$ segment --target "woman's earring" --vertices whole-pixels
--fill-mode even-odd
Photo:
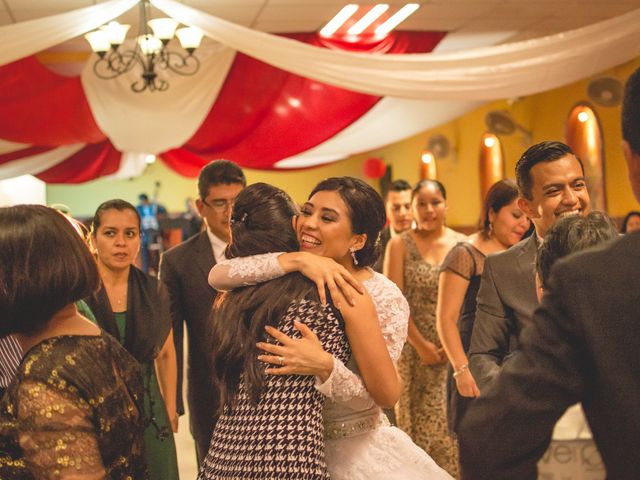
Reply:
[[[493,227],[493,223],[490,223],[489,226],[489,237],[492,237],[494,228]]]
[[[358,265],[358,262],[356,256],[356,251],[354,247],[350,247],[349,251],[352,257],[354,264],[354,265]]]

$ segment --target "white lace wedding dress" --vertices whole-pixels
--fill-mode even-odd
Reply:
[[[413,480],[452,479],[450,475],[442,469],[400,429],[390,426],[387,418],[370,396],[360,376],[353,357],[346,365],[334,357],[334,367],[330,376],[325,383],[317,382],[316,387],[327,398],[323,414],[326,462],[332,480]],[[375,305],[382,333],[393,362],[398,360],[406,339],[409,314],[409,307],[404,297],[395,284],[382,275],[371,270],[372,277],[363,283]],[[209,283],[218,290],[229,290],[242,285],[250,285],[285,275],[277,259],[280,253],[270,253],[264,255],[226,260],[217,264],[209,274]]]

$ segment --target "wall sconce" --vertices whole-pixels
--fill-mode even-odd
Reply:
[[[419,176],[421,181],[428,179],[437,180],[437,169],[436,158],[434,154],[429,150],[425,150],[422,154],[421,158],[420,169],[420,174]]]
[[[485,133],[481,138],[479,157],[479,173],[481,198],[484,199],[491,186],[496,182],[504,178],[504,162],[500,140],[494,133]]]

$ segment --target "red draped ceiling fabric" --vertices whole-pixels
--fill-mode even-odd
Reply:
[[[227,158],[249,168],[268,169],[276,162],[307,150],[327,140],[362,116],[382,98],[353,92],[291,74],[242,54],[238,54],[216,103],[198,131],[182,148],[169,151],[162,155],[163,160],[173,169],[186,176],[196,176],[203,165],[216,158]],[[383,40],[356,44],[324,41],[316,34],[294,34],[287,37],[318,46],[381,53],[429,53],[445,35],[439,32],[397,32]]]
[[[228,158],[247,168],[270,169],[275,162],[308,150],[327,140],[365,114],[382,98],[348,91],[285,72],[242,54],[238,54],[213,107],[201,126],[183,147],[163,153],[161,157],[167,165],[182,175],[195,177],[203,165],[214,158]],[[49,183],[81,183],[118,171],[121,155],[97,126],[83,91],[79,77],[66,77],[53,73],[31,56],[0,68],[0,139],[30,145],[19,151],[0,155],[0,165],[66,145],[86,144],[83,148],[60,163],[36,176]],[[299,41],[329,48],[386,53],[423,53],[431,51],[446,34],[439,32],[396,32],[382,40],[357,43],[330,42],[313,33],[286,35]]]
[[[78,77],[65,77],[52,72],[32,57],[28,57],[0,68],[0,138],[18,143],[33,144],[33,146],[0,156],[0,164],[42,153],[64,145],[87,144],[84,148],[53,167],[37,175],[42,180],[49,183],[80,183],[114,173],[119,169],[121,154],[111,144],[95,123]]]

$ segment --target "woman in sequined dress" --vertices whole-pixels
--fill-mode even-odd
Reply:
[[[385,273],[403,292],[410,306],[411,314],[409,321],[407,343],[404,347],[398,366],[404,385],[403,391],[396,409],[397,424],[404,431],[442,467],[453,476],[458,475],[458,451],[456,441],[449,433],[447,423],[447,375],[446,358],[436,331],[436,311],[440,265],[451,248],[466,237],[445,226],[446,194],[444,186],[435,180],[426,180],[418,183],[412,191],[412,206],[416,227],[389,241],[385,263]]]
[[[0,403],[0,479],[115,478],[148,479],[143,442],[142,379],[138,364],[114,339],[78,313],[74,303],[93,292],[98,287],[99,277],[94,260],[83,241],[63,215],[52,209],[34,204],[0,209],[0,336],[15,335],[24,353],[20,367]]]
[[[324,284],[330,288],[332,298],[340,297],[340,288],[348,292],[346,283],[362,284],[374,303],[376,315],[368,319],[377,321],[350,330],[350,321],[346,321],[346,330],[354,355],[346,364],[334,356],[330,376],[324,380],[320,375],[324,366],[324,358],[310,354],[307,345],[274,333],[281,344],[263,347],[271,356],[266,360],[279,366],[278,358],[286,358],[286,366],[270,370],[273,375],[297,373],[316,376],[316,389],[326,396],[324,414],[326,460],[331,478],[340,480],[425,479],[450,479],[448,475],[402,431],[390,425],[380,407],[393,406],[400,392],[400,385],[393,363],[398,358],[405,340],[409,310],[406,301],[396,286],[385,277],[369,268],[377,258],[379,233],[385,223],[384,206],[381,198],[370,186],[360,180],[349,177],[337,177],[325,180],[316,186],[303,207],[296,226],[301,252],[277,253],[225,261],[213,268],[208,279],[214,288],[229,289],[281,276],[288,272],[299,271],[313,280],[324,294]],[[340,309],[348,309],[348,301],[342,300]],[[371,340],[377,335],[382,337],[380,343]],[[346,293],[347,299],[359,298]]]

